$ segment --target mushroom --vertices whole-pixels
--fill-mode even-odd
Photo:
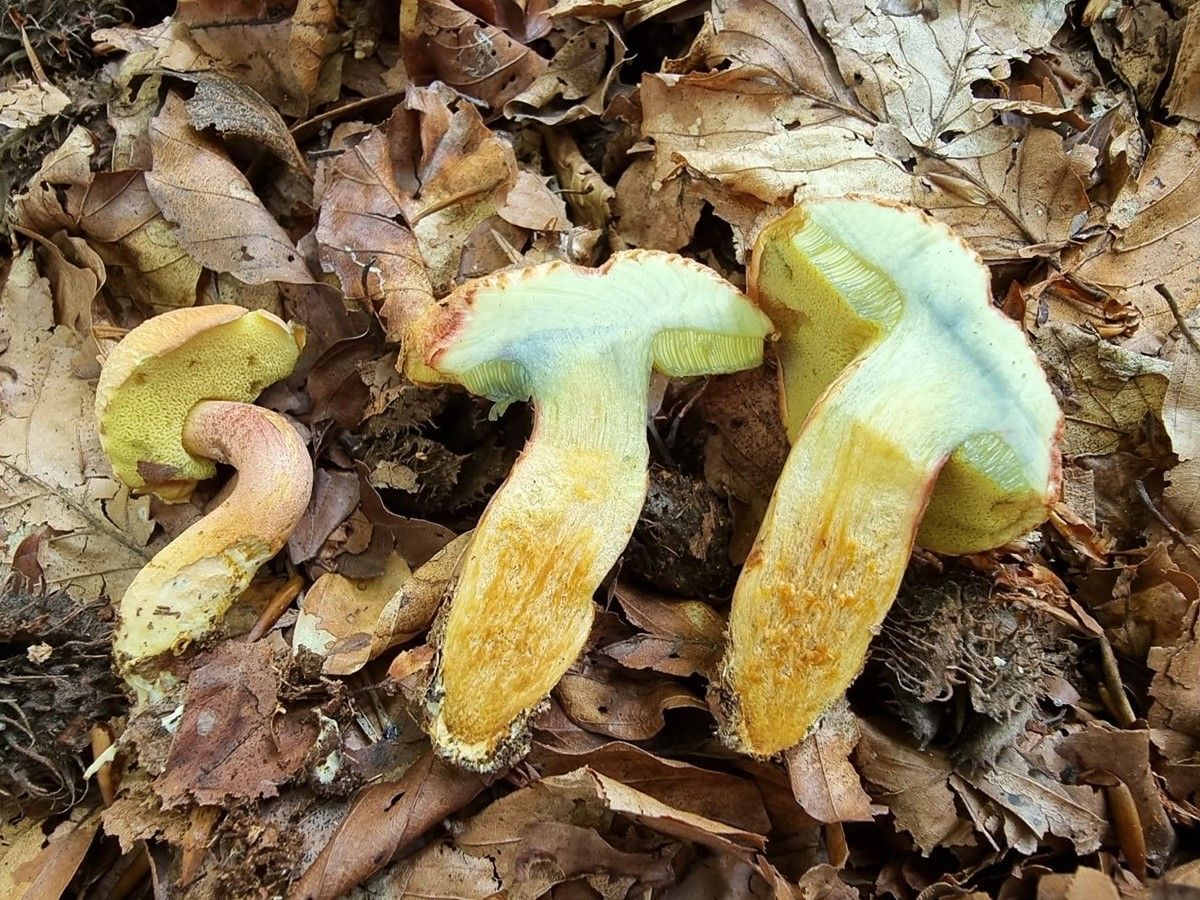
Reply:
[[[216,474],[215,461],[232,465],[238,473],[232,491],[217,507],[160,551],[135,577],[120,602],[113,646],[118,668],[132,686],[144,685],[163,654],[179,651],[211,630],[265,562],[277,553],[307,507],[312,485],[312,466],[304,441],[283,416],[250,404],[265,387],[291,373],[304,342],[304,331],[270,314],[227,304],[174,310],[148,320],[124,337],[104,362],[98,383],[95,407],[101,443],[117,476],[134,490],[153,493],[169,503],[187,500],[198,482]]]
[[[501,273],[461,286],[410,331],[408,372],[416,381],[457,383],[496,402],[498,411],[516,399],[533,399],[535,428],[520,458],[485,510],[464,556],[441,629],[439,657],[426,699],[429,733],[442,754],[468,768],[485,771],[504,765],[528,748],[528,722],[582,648],[594,617],[592,596],[630,538],[647,492],[646,405],[652,368],[671,377],[730,372],[758,365],[771,324],[752,302],[708,268],[672,254],[628,250],[593,270],[556,262]]]
[[[756,242],[750,268],[751,290],[782,331],[779,352],[785,416],[795,440],[734,594],[720,697],[723,736],[732,746],[762,757],[795,745],[859,673],[870,641],[895,597],[915,539],[930,549],[959,555],[1001,545],[1044,521],[1060,487],[1060,459],[1056,444],[1062,418],[1042,371],[1019,328],[991,304],[988,271],[969,247],[944,226],[914,209],[861,200],[835,200],[798,206],[767,227]]]

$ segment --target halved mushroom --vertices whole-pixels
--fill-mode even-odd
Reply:
[[[1056,440],[1062,419],[1043,373],[1019,328],[991,304],[987,271],[973,251],[945,227],[916,210],[861,200],[837,200],[799,206],[766,228],[755,245],[750,274],[751,288],[781,330],[781,376],[786,414],[795,441],[734,594],[729,646],[724,664],[723,733],[731,744],[756,755],[769,755],[799,742],[826,708],[847,688],[862,667],[868,645],[895,597],[915,539],[935,550],[960,554],[999,546],[1044,521],[1059,488],[1060,466]]]
[[[592,595],[628,541],[644,501],[647,485],[646,405],[651,369],[675,376],[736,371],[759,364],[770,322],[749,300],[708,268],[667,253],[633,251],[618,254],[596,271],[556,262],[499,274],[463,286],[409,333],[409,343],[422,350],[410,357],[409,373],[415,380],[456,382],[503,405],[532,397],[536,415],[533,433],[514,469],[486,508],[463,560],[441,636],[439,662],[428,697],[431,736],[441,752],[465,766],[486,771],[505,763],[528,747],[527,722],[581,650],[594,617]]]
[[[269,314],[226,304],[175,310],[149,320],[129,333],[112,351],[102,366],[95,403],[101,443],[118,477],[138,491],[151,492],[170,503],[187,499],[198,482],[216,473],[214,461],[231,464],[237,471],[237,482],[226,499],[157,554],[136,576],[120,602],[113,644],[118,668],[134,684],[166,653],[178,652],[213,628],[258,570],[283,545],[307,506],[312,485],[312,465],[303,440],[283,416],[250,404],[266,386],[288,375],[294,367],[304,340],[303,330]]]

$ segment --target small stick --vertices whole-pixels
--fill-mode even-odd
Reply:
[[[1147,491],[1143,482],[1139,479],[1134,482],[1140,498],[1157,521],[1165,527],[1171,535],[1197,559],[1200,560],[1200,552],[1176,526],[1168,520],[1164,514],[1155,506]]]
[[[1120,847],[1136,877],[1144,882],[1147,876],[1147,856],[1145,838],[1138,810],[1129,787],[1121,779],[1116,779],[1114,784],[1105,786],[1105,792],[1111,811],[1114,830]]]
[[[298,595],[303,585],[303,579],[298,575],[294,575],[274,594],[264,608],[257,622],[246,638],[246,643],[252,643],[262,638],[274,625]]]
[[[110,763],[103,763],[95,775],[104,805],[109,806],[114,802],[118,783],[115,777]],[[113,745],[112,735],[107,725],[101,724],[95,724],[90,730],[91,750],[96,760]]]
[[[1099,638],[1102,667],[1106,684],[1101,686],[1102,690],[1101,696],[1105,698],[1119,724],[1123,727],[1130,727],[1135,723],[1137,718],[1125,693],[1115,654],[1106,635]]]

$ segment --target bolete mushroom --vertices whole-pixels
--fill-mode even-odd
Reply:
[[[187,499],[198,482],[217,473],[214,461],[232,465],[238,472],[232,491],[218,506],[160,551],[136,576],[121,599],[113,649],[120,672],[135,685],[164,653],[179,651],[208,632],[248,584],[258,569],[280,549],[306,508],[312,488],[312,465],[304,442],[283,416],[251,404],[265,387],[291,373],[304,342],[304,331],[270,314],[227,304],[174,310],[148,320],[125,336],[104,361],[94,403],[101,443],[118,477],[132,488],[175,503]]]
[[[988,272],[974,252],[949,229],[914,209],[861,200],[837,200],[800,205],[767,227],[756,241],[749,277],[752,291],[779,327],[782,393],[794,443],[735,591],[722,690],[723,734],[732,745],[756,755],[770,755],[799,742],[826,708],[848,687],[863,665],[867,647],[896,595],[915,539],[938,552],[963,553],[997,547],[1044,521],[1059,488],[1060,460],[1055,444],[1062,418],[1042,371],[1018,327],[991,304]]]
[[[593,593],[627,544],[647,491],[646,407],[651,369],[673,376],[729,372],[758,365],[771,324],[752,302],[708,268],[672,254],[628,250],[595,270],[554,262],[498,274],[461,286],[409,333],[409,373],[416,381],[456,383],[503,406],[530,397],[536,410],[533,433],[508,478],[487,505],[463,559],[442,628],[439,659],[427,698],[430,733],[440,752],[465,767],[492,770],[522,753],[528,742],[527,722],[583,647],[593,619]]]

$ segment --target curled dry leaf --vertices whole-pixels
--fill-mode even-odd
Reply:
[[[462,556],[470,542],[472,532],[467,532],[453,539],[416,570],[409,579],[400,584],[387,601],[375,622],[372,640],[372,656],[415,637],[430,626],[454,576]]]
[[[1134,351],[1118,347],[1074,326],[1050,323],[1034,335],[1034,344],[1043,365],[1047,370],[1065,415],[1063,455],[1104,454],[1131,447],[1137,430],[1146,416],[1160,414],[1170,374],[1170,364]]]
[[[22,78],[0,88],[0,126],[10,129],[25,129],[34,127],[46,119],[59,114],[70,105],[70,98],[60,89],[49,83]]]
[[[322,267],[337,274],[345,298],[368,302],[383,321],[389,341],[401,341],[406,325],[433,301],[430,283],[416,238],[404,220],[405,201],[421,187],[414,167],[416,118],[408,109],[398,109],[388,120],[338,157],[326,175],[316,234]]]
[[[1065,6],[1052,0],[997,6],[970,2],[932,14],[907,15],[894,4],[873,0],[864,5],[844,0],[805,0],[805,9],[831,47],[845,82],[852,85],[858,101],[880,121],[893,124],[911,144],[950,158],[978,155],[981,146],[992,140],[986,129],[992,119],[991,102],[976,97],[972,89],[976,82],[1005,78],[1012,60],[1026,58],[1031,51],[1046,47],[1065,19]]]
[[[1157,126],[1149,154],[1136,182],[1119,195],[1109,218],[1122,227],[1116,235],[1103,234],[1064,257],[1064,271],[1077,280],[1134,305],[1141,315],[1140,327],[1128,343],[1134,349],[1155,353],[1178,321],[1157,286],[1163,285],[1175,299],[1180,313],[1185,318],[1200,306],[1200,266],[1200,222],[1193,213],[1200,203],[1200,144],[1195,136],[1176,129]]]
[[[6,823],[0,831],[0,896],[16,898],[57,898],[64,894],[77,873],[101,823],[99,812],[79,808],[71,817],[60,823],[47,835],[43,830],[46,823],[33,816],[21,818],[15,823]]]
[[[594,749],[574,751],[537,746],[530,761],[543,776],[564,774],[584,766],[626,786],[639,790],[667,805],[752,832],[766,834],[771,828],[759,788],[750,780],[727,773],[657,756],[631,744],[611,742]]]
[[[218,272],[226,272],[251,285],[277,281],[295,284],[311,283],[312,277],[303,258],[286,232],[265,208],[246,179],[215,140],[191,127],[184,100],[172,91],[149,128],[153,165],[146,175],[146,184],[165,217],[178,226],[177,237],[199,263]]]
[[[195,83],[195,94],[185,102],[189,120],[194,128],[200,132],[211,126],[223,135],[234,135],[247,138],[260,144],[274,154],[276,158],[304,177],[309,175],[308,164],[280,115],[251,85],[213,73],[190,76],[176,73],[176,77],[184,78]]]
[[[1187,130],[1193,133],[1200,131],[1200,12],[1189,8],[1174,65],[1174,70],[1163,101],[1168,110],[1188,123]]]
[[[665,712],[670,709],[683,708],[706,709],[706,705],[677,682],[639,678],[623,674],[613,667],[586,662],[564,675],[555,689],[555,695],[569,719],[587,730],[623,740],[645,740],[660,732],[666,723]]]
[[[843,701],[826,713],[813,731],[800,744],[786,752],[785,757],[794,795],[804,811],[817,820],[823,823],[872,821],[871,803],[850,760],[861,735],[857,719]]]
[[[377,578],[353,580],[332,572],[323,574],[316,580],[303,599],[293,635],[292,648],[294,654],[304,649],[324,659],[322,673],[332,675],[349,675],[359,670],[383,648],[376,648],[373,636],[382,609],[399,588],[413,576],[404,558],[394,552],[387,561],[384,573]]]
[[[542,73],[527,87],[504,105],[504,114],[515,121],[530,119],[549,125],[563,124],[603,113],[607,99],[625,61],[626,47],[619,31],[610,24],[583,24],[566,39]]]
[[[629,669],[649,669],[675,676],[698,674],[710,678],[715,674],[723,647],[725,620],[708,604],[694,600],[669,600],[635,587],[626,582],[618,582],[615,595],[626,616],[642,633],[601,647],[600,651]]]

